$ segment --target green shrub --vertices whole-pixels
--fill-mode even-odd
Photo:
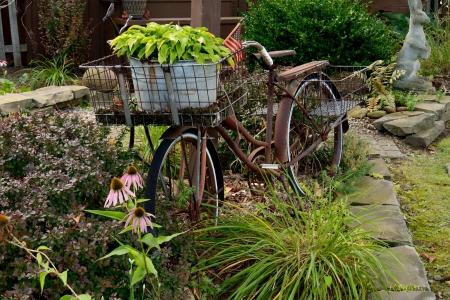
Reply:
[[[438,20],[435,18],[432,19],[431,25],[425,26],[425,31],[427,36],[427,40],[431,48],[431,52],[429,58],[425,60],[421,60],[421,68],[419,71],[422,76],[446,75],[450,75],[450,29],[449,16]],[[443,26],[440,25],[441,22]]]
[[[379,261],[378,253],[391,253],[380,241],[371,237],[370,232],[362,230],[357,224],[359,218],[348,214],[346,202],[330,202],[331,191],[326,198],[315,198],[313,202],[304,203],[305,199],[290,199],[285,202],[272,195],[268,205],[256,204],[257,209],[250,211],[231,203],[224,203],[222,215],[218,225],[194,231],[199,235],[196,245],[201,256],[198,270],[213,273],[215,278],[223,278],[220,288],[229,299],[366,299],[367,294],[376,290],[376,284],[380,284],[383,288],[387,288],[383,282],[392,273]]]
[[[381,20],[369,14],[366,4],[362,4],[360,0],[355,1],[341,0],[259,0],[257,4],[249,3],[249,10],[244,14],[246,19],[244,23],[245,33],[245,40],[258,40],[268,51],[291,49],[296,50],[297,54],[293,59],[296,64],[304,63],[314,60],[329,60],[332,64],[353,65],[367,65],[376,60],[390,58],[398,46],[398,42],[389,28]]]
[[[120,224],[82,213],[84,208],[96,208],[103,205],[109,183],[114,174],[122,173],[124,169],[129,163],[129,154],[109,144],[106,138],[109,129],[67,114],[62,112],[52,112],[28,117],[17,114],[4,119],[0,124],[0,211],[4,214],[12,217],[12,223],[17,230],[19,237],[32,249],[44,244],[53,250],[48,255],[62,269],[70,269],[68,280],[78,292],[90,293],[97,300],[104,294],[106,300],[113,296],[111,290],[121,295],[129,291],[122,281],[127,278],[128,262],[120,258],[110,258],[94,263],[96,259],[105,255],[115,243],[111,235],[121,230]],[[0,299],[39,299],[40,290],[38,275],[40,271],[37,264],[31,263],[25,252],[9,245],[0,246]],[[49,276],[42,296],[46,299],[58,299],[66,290],[56,277],[52,281]]]

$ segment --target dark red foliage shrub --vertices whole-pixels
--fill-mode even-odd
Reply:
[[[103,294],[107,300],[120,295],[127,295],[128,289],[128,261],[120,256],[95,262],[117,246],[113,238],[122,228],[122,224],[84,213],[83,208],[98,209],[103,205],[111,178],[123,173],[125,169],[130,163],[130,153],[108,143],[106,136],[109,129],[77,118],[63,112],[55,112],[27,116],[15,115],[5,119],[0,124],[0,213],[10,216],[21,240],[25,241],[30,249],[43,245],[53,249],[48,254],[57,267],[63,270],[69,269],[68,282],[80,293],[89,293],[96,299],[100,299]],[[25,253],[10,245],[0,246],[0,299],[41,299],[38,275],[41,271],[36,262],[31,260]],[[57,278],[47,277],[43,298],[48,299],[58,299],[68,291]]]
[[[39,0],[39,12],[38,10],[39,21],[40,41],[44,48],[46,56],[54,56],[63,53],[77,65],[86,61],[85,55],[89,53],[90,41],[89,37],[93,30],[91,23],[92,20],[85,20],[83,16],[88,0]]]

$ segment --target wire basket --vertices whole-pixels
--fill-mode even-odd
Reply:
[[[314,116],[319,116],[336,118],[341,117],[349,110],[365,101],[367,97],[368,91],[367,86],[363,79],[363,74],[368,71],[367,67],[361,66],[328,66],[318,71],[306,76],[301,80],[299,80],[299,84],[308,84],[312,87],[313,93],[305,88],[305,95],[299,94],[298,96],[304,98],[303,101],[308,101],[309,115]],[[314,101],[314,104],[309,103]]]
[[[238,62],[233,68],[227,62],[225,58],[216,63],[198,64],[194,62],[165,65],[161,65],[157,62],[133,60],[128,61],[114,54],[79,66],[86,69],[83,79],[83,84],[90,88],[91,100],[93,104],[97,122],[108,125],[123,124],[132,126],[137,125],[215,126],[229,115],[240,111],[247,102],[247,90],[248,72],[243,61]],[[245,49],[241,49],[231,55],[235,55]]]

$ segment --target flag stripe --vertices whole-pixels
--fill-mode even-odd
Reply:
[[[224,41],[223,44],[226,47],[230,49],[231,53],[232,53],[236,52],[234,56],[234,60],[235,66],[241,61],[246,58],[245,57],[245,53],[243,50],[239,51],[242,47],[242,40],[240,40],[240,28],[241,24],[239,23],[228,36]],[[238,37],[238,39],[236,39],[232,36]]]

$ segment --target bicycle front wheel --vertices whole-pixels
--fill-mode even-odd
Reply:
[[[296,102],[288,98],[283,98],[280,103],[276,121],[275,137],[279,140],[281,147],[276,147],[277,158],[283,163],[291,162],[300,156],[302,158],[287,167],[288,180],[291,187],[300,195],[305,196],[305,187],[315,182],[322,171],[326,171],[330,175],[334,175],[340,164],[343,145],[343,124],[334,124],[337,116],[333,116],[323,108],[328,107],[332,104],[336,105],[339,97],[336,87],[325,74],[313,73],[303,79],[297,88],[294,94],[305,110],[301,109]]]
[[[203,195],[201,201],[203,205],[197,210],[196,205],[196,188],[200,175],[196,170],[198,142],[197,130],[193,129],[187,129],[175,139],[164,139],[159,146],[154,155],[148,175],[145,198],[150,200],[145,203],[146,210],[156,215],[157,223],[170,228],[174,221],[179,221],[183,227],[190,226],[191,221],[196,221],[199,216],[217,218],[219,211],[219,201],[224,199],[223,178],[217,152],[212,142],[207,139],[206,152],[206,164],[200,167],[204,169],[204,179]]]

